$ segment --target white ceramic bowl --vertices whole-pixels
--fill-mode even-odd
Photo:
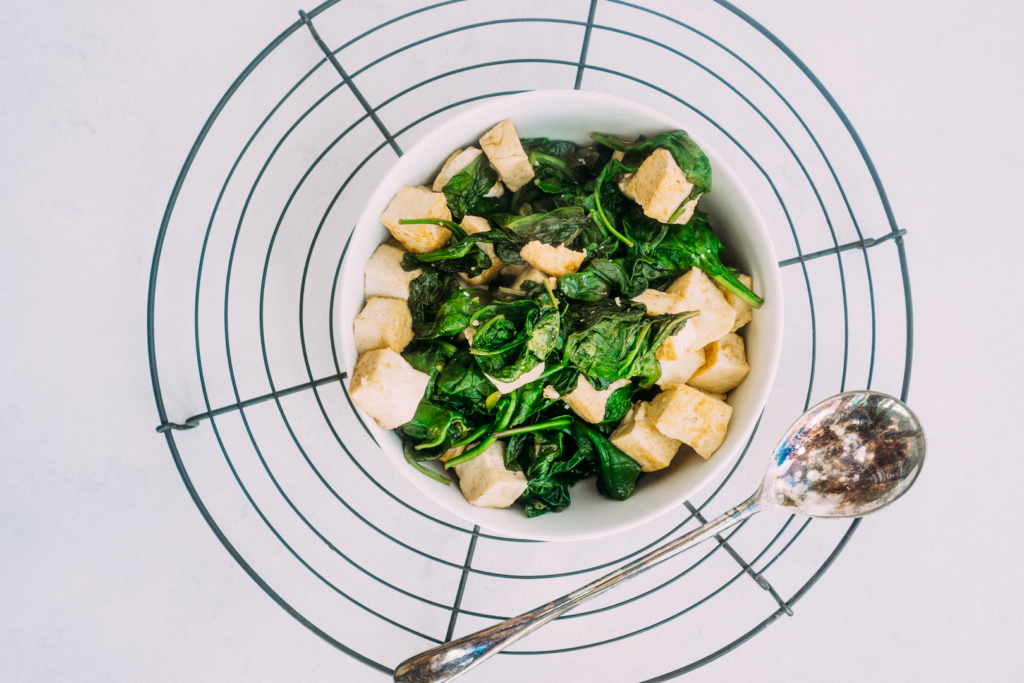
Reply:
[[[572,505],[561,513],[527,519],[520,506],[502,510],[473,507],[464,499],[457,485],[445,487],[419,473],[405,462],[400,441],[394,432],[382,429],[360,409],[359,413],[387,456],[427,498],[475,525],[514,537],[542,540],[581,540],[623,531],[667,512],[693,495],[738,458],[766,401],[777,367],[782,341],[783,309],[782,290],[777,257],[760,213],[732,170],[706,145],[694,138],[707,154],[713,166],[713,192],[701,198],[698,207],[709,214],[713,229],[726,245],[728,263],[753,276],[755,289],[767,301],[743,330],[751,373],[728,399],[734,410],[726,439],[707,462],[685,447],[667,469],[642,477],[632,497],[620,503],[598,495],[592,478],[571,488]],[[343,268],[337,321],[343,367],[350,375],[357,359],[351,325],[364,304],[363,266],[376,248],[390,236],[378,219],[400,186],[429,184],[451,151],[473,145],[496,123],[511,117],[521,137],[545,137],[589,144],[591,132],[597,131],[628,139],[687,127],[686,121],[676,121],[651,109],[620,98],[593,92],[554,90],[525,93],[493,99],[460,114],[438,127],[405,153],[370,196],[356,226]]]

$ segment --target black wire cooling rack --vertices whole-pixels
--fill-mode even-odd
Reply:
[[[849,388],[873,387],[907,398],[913,337],[911,299],[903,240],[876,170],[850,121],[817,78],[780,40],[747,14],[724,0],[636,4],[617,0],[506,3],[460,0],[429,4],[331,1],[303,13],[244,69],[214,109],[190,151],[171,194],[156,243],[149,290],[148,333],[151,368],[160,426],[185,485],[205,519],[237,563],[284,609],[331,645],[384,674],[413,653],[513,615],[564,593],[717,514],[747,495],[761,478],[764,453],[810,403]],[[775,388],[742,458],[695,499],[640,529],[585,543],[540,543],[511,539],[472,527],[426,500],[386,461],[356,417],[335,352],[334,298],[351,231],[365,198],[403,150],[447,117],[481,100],[527,90],[570,87],[608,92],[652,106],[683,122],[727,160],[759,203],[780,255],[786,299],[786,339]],[[682,675],[729,652],[787,614],[838,557],[860,523],[796,519],[779,514],[760,516],[644,575],[587,610],[566,615],[479,670],[477,681],[519,680],[568,670],[594,681],[662,681]]]

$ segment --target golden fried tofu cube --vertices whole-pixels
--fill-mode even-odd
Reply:
[[[698,310],[701,314],[688,321],[688,325],[692,325],[696,333],[696,338],[688,350],[693,351],[721,338],[731,330],[735,321],[736,311],[729,305],[721,291],[707,275],[695,267],[675,280],[667,289],[668,293],[677,295],[685,299],[687,304],[687,310]]]
[[[429,382],[430,376],[415,369],[400,355],[388,347],[367,352],[361,355],[353,371],[349,389],[352,400],[378,423],[384,429],[393,429],[408,422],[413,418]]]
[[[644,402],[636,402],[609,438],[612,443],[638,463],[643,472],[653,472],[667,467],[682,445],[681,441],[665,435],[658,431],[648,419],[647,412],[649,405]]]
[[[727,289],[720,288],[726,300],[736,311],[736,320],[730,332],[735,332],[752,319],[752,307],[740,298]],[[741,273],[737,278],[743,284],[752,291],[752,277]]]
[[[520,251],[520,256],[529,264],[549,275],[557,277],[577,272],[580,266],[587,256],[585,251],[579,252],[571,250],[562,245],[555,247],[539,241],[530,241]]]
[[[400,354],[413,338],[412,321],[411,313],[406,299],[378,297],[374,296],[369,298],[365,306],[355,320],[353,326],[356,349],[359,354],[381,348],[389,348]]]
[[[409,298],[409,283],[422,273],[421,268],[408,272],[402,269],[401,263],[406,251],[398,247],[387,244],[382,244],[374,252],[364,267],[364,294],[368,297],[376,296],[405,299]]]
[[[578,416],[590,423],[596,424],[604,421],[606,405],[610,397],[614,391],[629,384],[629,379],[621,379],[611,384],[609,388],[601,391],[595,390],[583,374],[579,374],[577,388],[562,398]]]
[[[718,394],[725,394],[740,384],[750,371],[750,367],[746,361],[744,342],[742,338],[734,333],[730,333],[705,347],[705,363],[691,377],[687,382],[691,387]]]
[[[487,243],[477,243],[478,248],[482,249],[491,259],[492,266],[476,277],[469,277],[460,272],[460,277],[468,284],[472,286],[482,285],[496,278],[504,267],[504,263],[496,256],[493,244]],[[468,235],[492,230],[489,223],[485,218],[474,216],[466,216],[460,224]]]
[[[705,354],[703,348],[693,352],[687,352],[674,359],[658,359],[662,373],[657,383],[663,390],[673,385],[686,383],[692,376],[705,362]]]
[[[627,184],[627,196],[633,199],[643,207],[645,215],[666,224],[680,205],[688,197],[693,189],[693,185],[686,180],[685,176],[670,152],[664,148],[657,148],[643,163]],[[679,224],[687,223],[697,203],[695,199],[687,203],[687,207],[675,222]]]
[[[733,408],[724,402],[708,396],[695,388],[685,385],[674,385],[656,396],[650,403],[647,414],[650,421],[659,432],[689,445],[704,459],[708,459],[720,446],[725,438],[728,425]]]
[[[405,185],[399,189],[380,219],[398,241],[410,252],[423,253],[434,251],[445,246],[451,237],[451,232],[443,226],[428,224],[403,225],[399,221],[405,219],[432,218],[450,220],[452,216],[447,206],[445,196],[441,193],[431,191],[425,188]]]
[[[455,466],[463,495],[470,504],[480,507],[495,508],[508,508],[518,499],[527,488],[528,480],[522,472],[515,472],[507,470],[504,463],[505,441],[496,441],[473,459]]]
[[[521,285],[527,280],[542,284],[546,281],[551,285],[552,289],[557,288],[557,278],[549,276],[539,269],[530,265],[517,276],[513,284],[513,289],[522,289]]]
[[[484,135],[479,141],[482,149],[497,172],[500,179],[509,190],[516,191],[532,180],[535,176],[534,171],[523,148],[512,120],[508,119],[499,123]]]

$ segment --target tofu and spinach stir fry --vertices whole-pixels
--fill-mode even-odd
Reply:
[[[430,186],[402,186],[380,219],[394,237],[375,251],[364,268],[366,305],[353,324],[358,357],[350,383],[351,398],[384,428],[397,430],[409,465],[448,485],[451,479],[422,464],[435,459],[454,472],[469,504],[503,509],[519,502],[530,517],[569,507],[571,486],[592,476],[601,495],[619,501],[631,496],[642,473],[666,468],[685,443],[706,460],[722,445],[732,412],[726,397],[748,374],[743,338],[736,334],[763,302],[752,290],[751,278],[721,263],[722,247],[696,203],[713,185],[708,156],[681,130],[628,142],[595,132],[592,146],[542,138],[520,139],[511,119],[498,124],[473,147],[453,151]]]

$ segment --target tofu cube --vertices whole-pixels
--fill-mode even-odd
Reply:
[[[378,296],[405,299],[409,298],[409,283],[422,273],[421,268],[408,272],[402,269],[401,263],[406,250],[387,244],[383,244],[374,251],[364,267],[364,294],[368,297]]]
[[[631,300],[644,304],[647,308],[647,316],[661,315],[667,313],[678,313],[693,309],[687,309],[687,302],[683,297],[673,294],[653,289],[648,289]]]
[[[680,205],[690,194],[694,186],[687,181],[682,171],[669,151],[664,148],[658,148],[646,159],[629,181],[625,194],[643,207],[645,215],[666,224]],[[691,200],[681,216],[676,219],[676,223],[683,224],[688,221],[696,204],[696,200]]]
[[[588,422],[595,424],[602,422],[605,416],[605,410],[607,402],[614,391],[631,383],[626,379],[620,379],[613,383],[608,389],[601,391],[595,390],[583,374],[579,374],[577,388],[562,398],[577,415]]]
[[[612,443],[638,463],[643,472],[653,472],[667,467],[682,445],[681,441],[667,436],[658,431],[647,417],[648,404],[644,402],[637,402],[633,406],[609,438]]]
[[[470,277],[460,273],[460,277],[468,284],[472,286],[482,285],[496,278],[504,267],[504,263],[496,256],[493,244],[487,243],[478,243],[478,248],[482,249],[491,259],[492,266],[476,277]],[[473,216],[466,216],[460,224],[468,235],[491,231],[490,224],[485,218]]]
[[[454,176],[465,168],[483,152],[479,148],[471,147],[464,150],[459,149],[452,153],[445,162],[432,185],[433,192],[441,192],[445,184]]]
[[[746,361],[744,342],[742,338],[734,333],[729,333],[719,340],[708,345],[705,349],[705,363],[692,376],[687,383],[691,386],[701,390],[718,394],[725,394],[740,384],[750,371],[750,367]]]
[[[687,325],[692,325],[696,333],[696,339],[687,350],[693,351],[721,338],[730,332],[735,321],[736,313],[735,309],[729,305],[722,293],[710,278],[698,268],[695,267],[675,280],[667,289],[668,293],[678,295],[687,301],[687,310],[700,310],[700,315],[689,320]]]
[[[501,271],[501,275],[510,275],[514,277],[517,277],[527,270],[531,268],[529,265],[512,265],[506,264]]]
[[[446,452],[439,457],[442,462],[446,462],[451,459],[461,454],[467,450],[468,446],[460,446],[456,448],[450,448],[445,451]]]
[[[658,360],[673,361],[691,352],[691,347],[702,348],[697,345],[698,335],[692,317],[679,332],[665,341],[658,350],[656,356]],[[653,289],[649,289],[632,299],[647,306],[647,315],[651,316],[669,313],[679,313],[694,309],[688,308],[688,302],[682,297]]]
[[[366,352],[360,356],[351,376],[349,391],[352,400],[378,423],[382,428],[393,429],[410,421],[413,417],[430,380],[430,376],[415,369],[400,355],[388,347]]]
[[[506,469],[504,464],[505,442],[496,441],[476,457],[464,463],[454,466],[460,481],[460,487],[464,496],[469,503],[478,507],[495,508],[508,508],[518,499],[527,488],[528,480],[522,472],[513,472]]]
[[[527,280],[542,284],[547,280],[553,289],[557,287],[557,278],[547,276],[545,273],[536,267],[529,266],[517,276],[513,284],[513,289],[522,289],[521,285]]]
[[[432,188],[433,192],[441,192],[445,184],[482,154],[481,150],[473,147],[463,150],[456,150],[447,160],[433,183]],[[489,197],[498,197],[504,195],[504,187],[499,179],[484,196]]]
[[[586,257],[586,251],[579,252],[568,249],[562,244],[557,247],[538,241],[530,241],[520,251],[520,255],[527,263],[549,275],[557,277],[577,272],[580,266]]]
[[[512,120],[508,119],[499,123],[484,135],[479,141],[482,149],[497,172],[501,181],[513,192],[518,190],[532,180],[535,175],[533,169],[523,148]]]
[[[707,396],[720,401],[727,401],[727,394],[710,392],[702,390],[697,390],[700,391]]]
[[[443,194],[420,187],[405,186],[400,188],[381,217],[381,221],[398,241],[410,252],[423,253],[434,251],[445,246],[451,237],[451,232],[442,226],[429,224],[403,225],[399,221],[405,219],[435,218],[448,220],[452,217]]]
[[[516,389],[537,379],[543,374],[545,367],[545,363],[541,362],[531,370],[522,374],[519,378],[511,382],[503,382],[485,374],[485,375],[502,395],[510,393]]]
[[[353,323],[353,327],[356,349],[359,354],[382,348],[389,348],[400,354],[413,338],[412,321],[411,313],[406,299],[378,297],[371,297]]]
[[[659,432],[689,445],[702,457],[706,460],[719,448],[725,437],[733,408],[724,402],[708,396],[695,388],[685,385],[675,385],[656,396],[650,403],[647,414],[649,420]]]
[[[693,352],[688,352],[675,359],[666,360],[658,359],[662,373],[657,383],[663,390],[673,385],[685,384],[692,376],[705,362],[705,354],[703,348]]]
[[[675,335],[666,339],[659,348],[656,353],[657,360],[673,361],[678,360],[696,352],[688,350],[695,346],[698,341],[696,328],[694,325],[694,317],[687,320],[685,326]]]
[[[751,321],[752,317],[752,307],[740,298],[728,290],[722,289],[722,292],[726,300],[736,311],[736,320],[730,332],[735,332],[744,325]],[[752,277],[741,273],[737,278],[743,284],[752,291]]]

